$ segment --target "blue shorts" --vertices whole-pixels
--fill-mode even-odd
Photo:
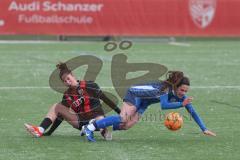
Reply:
[[[160,101],[160,99],[158,98],[144,98],[136,97],[132,94],[130,93],[132,92],[128,91],[127,92],[123,100],[125,102],[130,103],[135,106],[137,110],[136,111],[140,114],[142,115],[148,107],[150,105],[155,103],[159,103]]]

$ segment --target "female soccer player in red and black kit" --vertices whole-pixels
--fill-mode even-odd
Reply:
[[[65,63],[61,63],[56,66],[60,71],[59,75],[64,84],[68,87],[68,90],[64,93],[63,97],[62,102],[53,105],[50,109],[48,113],[39,126],[36,126],[28,124],[24,124],[27,130],[31,134],[36,137],[51,135],[55,129],[59,126],[64,119],[75,128],[80,129],[81,131],[82,126],[88,124],[91,119],[95,119],[98,120],[104,118],[104,112],[101,105],[100,100],[101,100],[105,103],[112,109],[119,114],[120,110],[115,103],[104,94],[101,90],[97,84],[92,81],[78,81],[74,76]],[[101,134],[107,139],[111,139],[111,134],[106,129],[100,130]],[[51,126],[48,132],[44,132],[50,127]]]

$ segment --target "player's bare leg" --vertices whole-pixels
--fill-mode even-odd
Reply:
[[[60,116],[75,128],[78,128],[79,127],[77,114],[73,111],[70,109],[59,103],[54,105],[50,108],[50,109],[47,115],[45,116],[51,119],[53,121],[55,121],[58,116],[58,115],[62,115]]]
[[[136,124],[140,119],[141,118],[141,114],[138,113],[138,112],[134,112],[136,113],[132,116],[131,115],[131,119],[128,119],[127,124],[126,122],[124,126],[123,126],[125,130],[129,129],[130,128]]]
[[[100,129],[100,132],[104,139],[110,141],[108,140],[112,140],[112,126],[102,129]],[[98,116],[94,119],[99,120],[104,118],[104,116]]]
[[[72,112],[66,107],[58,103],[59,104],[54,104],[50,109],[48,113],[43,121],[40,125],[41,126],[36,126],[25,123],[24,125],[26,129],[32,136],[37,137],[41,137],[46,129],[55,121],[58,115],[60,115],[70,124],[75,128],[78,128],[78,119],[77,115]]]
[[[124,102],[122,107],[121,110],[120,117],[121,115],[123,126],[126,125],[126,124],[129,120],[130,122],[132,118],[135,114],[136,112],[136,107],[130,103],[128,103]]]

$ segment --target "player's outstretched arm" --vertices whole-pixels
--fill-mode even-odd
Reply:
[[[121,110],[118,108],[117,104],[114,103],[110,98],[106,96],[104,92],[101,92],[100,97],[100,99],[104,102],[117,113],[120,114]]]
[[[185,107],[190,114],[201,129],[204,134],[207,135],[211,136],[215,136],[217,135],[213,132],[207,129],[204,123],[200,117],[194,109],[192,105],[190,103],[185,106]]]
[[[104,102],[112,109],[117,113],[120,114],[121,110],[118,108],[117,104],[114,103],[116,102],[114,102],[107,96],[106,95],[104,92],[104,91],[101,90],[97,83],[92,83],[92,89],[91,87],[92,91],[93,89],[94,97],[99,98]]]
[[[211,136],[216,136],[216,133],[213,132],[209,130],[205,130],[203,133],[206,135]]]
[[[161,95],[160,98],[160,103],[161,107],[163,110],[168,109],[175,109],[183,107],[183,103],[181,102],[169,102],[168,98],[168,94],[163,94],[165,95]]]

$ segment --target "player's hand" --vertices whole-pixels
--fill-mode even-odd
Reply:
[[[193,97],[190,97],[186,98],[183,102],[183,106],[185,106],[191,103],[193,99]]]
[[[205,130],[203,133],[206,135],[211,136],[215,136],[217,135],[213,132],[209,130]]]

